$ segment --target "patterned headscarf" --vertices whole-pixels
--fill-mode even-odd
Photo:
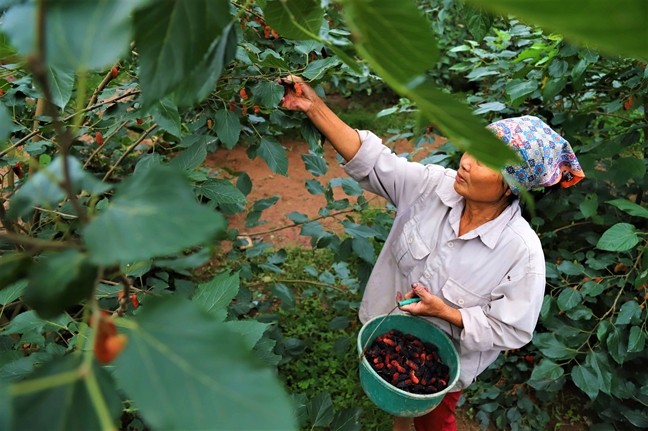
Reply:
[[[568,187],[577,183],[585,177],[582,169],[569,143],[539,118],[532,116],[525,116],[497,121],[487,127],[519,154],[522,161],[520,165],[510,165],[503,167],[502,172],[514,194],[519,195],[518,184],[529,190],[559,184],[563,187]],[[509,181],[512,177],[516,181]]]

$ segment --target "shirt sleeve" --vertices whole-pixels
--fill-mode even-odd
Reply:
[[[438,183],[445,170],[442,166],[424,165],[414,162],[409,162],[405,158],[399,157],[383,144],[381,139],[369,131],[358,131],[361,141],[361,147],[351,161],[341,165],[347,174],[357,181],[365,189],[387,199],[398,208],[405,208],[409,206],[430,187],[430,183]]]
[[[502,284],[492,291],[491,298],[496,298],[485,305],[460,309],[464,327],[460,336],[461,349],[467,351],[508,350],[522,347],[531,341],[543,301],[545,286],[545,275],[541,273],[527,273],[517,280],[513,279]]]

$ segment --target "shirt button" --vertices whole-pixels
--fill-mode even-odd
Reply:
[[[425,272],[424,275],[425,278],[429,279],[431,276],[432,275],[428,272]]]
[[[460,299],[456,302],[460,305],[463,305],[464,304],[464,300],[462,299]]]
[[[409,237],[411,238],[408,238],[408,242],[410,245],[413,241],[413,238]]]
[[[448,247],[452,248],[453,246],[454,248],[454,244],[453,242],[449,242],[447,243]]]

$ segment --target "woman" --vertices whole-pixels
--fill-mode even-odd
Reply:
[[[577,183],[585,176],[568,143],[536,117],[522,117],[498,121],[488,127],[521,155],[520,166],[506,166],[501,174],[485,166],[468,154],[462,156],[458,170],[410,162],[393,154],[373,133],[351,129],[331,111],[310,87],[297,78],[282,81],[287,90],[282,103],[285,108],[303,111],[345,160],[344,170],[366,189],[386,198],[398,208],[391,231],[369,279],[358,315],[363,322],[387,313],[394,307],[394,301],[417,296],[422,301],[399,308],[403,312],[423,316],[442,329],[453,339],[460,355],[461,371],[459,382],[436,409],[424,416],[414,419],[415,430],[456,430],[454,414],[461,391],[495,360],[500,351],[519,348],[531,341],[542,303],[545,289],[545,264],[541,244],[536,234],[522,216],[518,202],[519,184],[530,189],[560,184],[563,188]],[[411,419],[394,417],[394,430],[408,430]],[[296,93],[294,85],[300,85],[300,91]],[[516,178],[508,185],[506,178]]]

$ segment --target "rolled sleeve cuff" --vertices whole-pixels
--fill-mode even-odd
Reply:
[[[460,343],[462,351],[485,351],[493,348],[494,342],[490,323],[487,317],[481,307],[471,307],[469,308],[458,309],[462,315],[463,329],[460,336]]]
[[[357,131],[361,141],[361,147],[353,158],[346,163],[341,163],[340,165],[348,175],[357,181],[367,177],[374,168],[382,151],[386,148],[383,144],[381,139],[371,132],[364,130]]]

